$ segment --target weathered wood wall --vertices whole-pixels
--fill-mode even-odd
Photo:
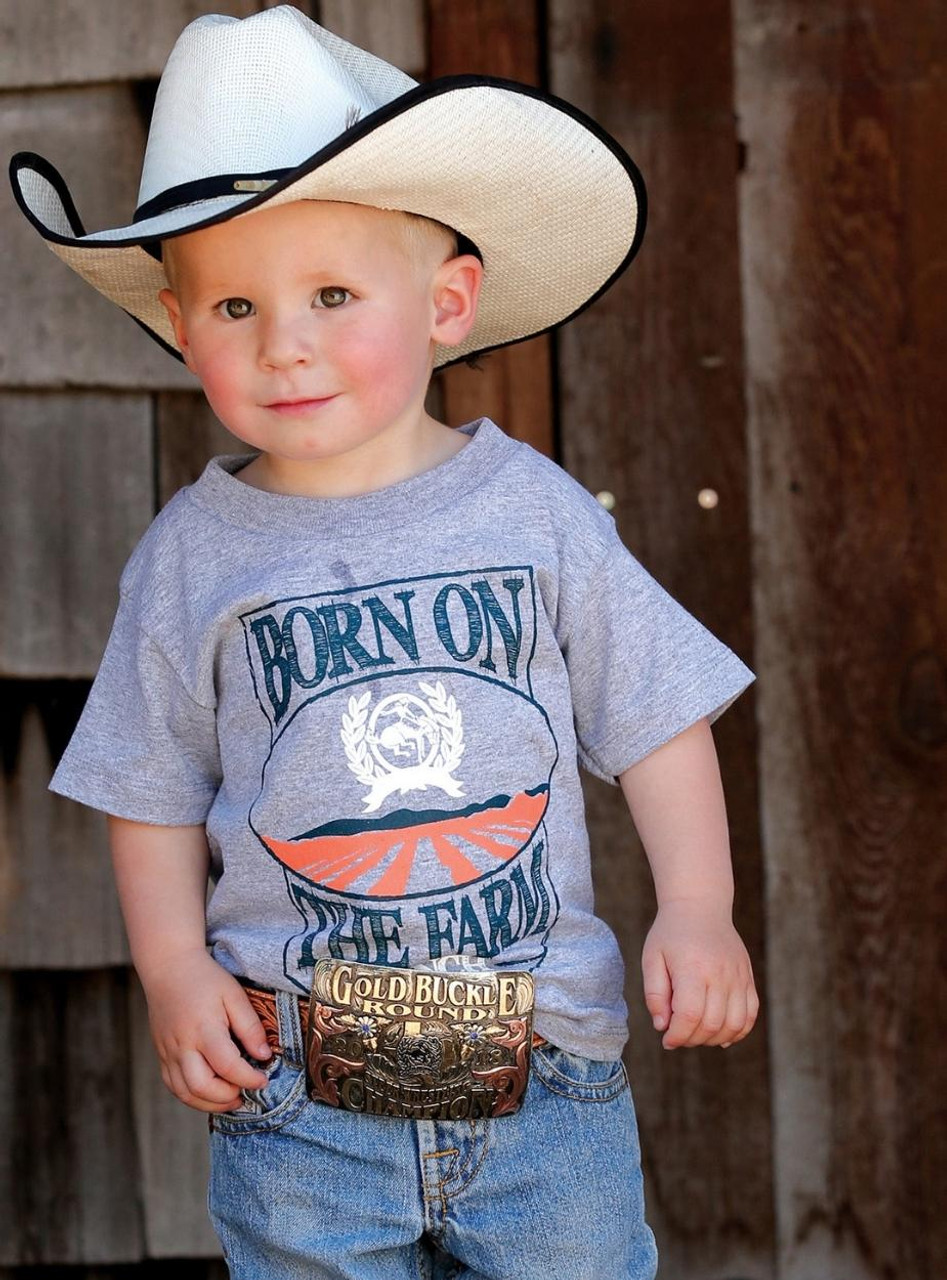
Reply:
[[[943,932],[947,804],[947,580],[944,576],[947,496],[945,246],[947,99],[947,10],[944,5],[737,0],[738,104],[747,156],[740,211],[745,294],[750,483],[756,551],[756,613],[763,845],[766,866],[777,1249],[783,1277],[938,1277],[947,1274],[944,1082],[947,1076]]]
[[[610,491],[625,540],[664,584],[754,666],[760,682],[716,727],[731,817],[740,925],[751,951],[766,1010],[751,1039],[732,1050],[662,1053],[642,1007],[638,958],[654,901],[646,865],[616,791],[592,782],[587,791],[600,902],[625,944],[633,1032],[628,1054],[645,1154],[648,1201],[668,1280],[941,1280],[947,1271],[944,1189],[947,1000],[941,974],[947,712],[945,546],[947,313],[943,309],[947,11],[933,0],[902,7],[889,0],[688,0],[646,6],[625,0],[322,0],[312,16],[419,76],[480,71],[542,84],[596,115],[642,164],[652,201],[643,256],[613,290],[564,330],[438,377],[432,396],[451,423],[484,413],[561,460],[592,492]],[[214,454],[238,448],[209,414],[189,375],[52,257],[0,189],[0,454],[2,785],[0,792],[0,1188],[0,1278],[223,1277],[204,1211],[205,1121],[172,1101],[160,1084],[110,882],[102,818],[47,793],[46,780],[76,718],[107,637],[122,563],[159,506]],[[69,176],[88,226],[105,226],[133,206],[154,80],[180,27],[200,12],[250,13],[266,4],[243,0],[0,0],[0,143],[46,154]]]
[[[614,512],[626,541],[670,591],[753,665],[753,649],[736,204],[737,135],[734,121],[730,6],[722,0],[680,0],[672,5],[637,6],[552,0],[549,28],[551,88],[601,120],[641,163],[652,196],[645,251],[617,286],[558,335],[559,398],[563,463],[592,490],[614,492]],[[600,865],[601,900],[624,945],[633,1023],[629,1051],[650,1189],[649,1213],[662,1247],[662,1274],[677,1277],[769,1276],[774,1264],[766,1022],[737,1052],[663,1053],[641,1000],[640,949],[655,904],[646,861],[630,838],[621,795],[591,783],[586,791]],[[737,887],[737,920],[754,960],[756,979],[765,987],[753,694],[749,694],[728,711],[715,730],[727,790]],[[701,507],[697,494],[708,487],[719,496],[716,507]]]

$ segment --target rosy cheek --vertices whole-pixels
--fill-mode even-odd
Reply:
[[[415,366],[418,358],[417,343],[412,343],[406,326],[402,323],[375,327],[370,332],[354,330],[340,337],[333,353],[335,366],[364,388],[373,386],[377,388],[380,395],[389,395],[401,388],[409,386],[416,375]]]
[[[210,403],[216,409],[219,404],[226,404],[237,390],[238,365],[232,354],[225,350],[205,347],[194,349],[195,369]]]

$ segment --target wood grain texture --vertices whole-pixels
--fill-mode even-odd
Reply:
[[[487,414],[509,434],[552,456],[555,448],[552,396],[552,346],[550,337],[544,335],[482,357],[477,368],[461,364],[436,375],[445,421],[454,427]],[[541,36],[538,5],[532,0],[514,0],[513,4],[494,0],[474,0],[461,6],[449,0],[429,0],[430,76],[472,73],[510,78],[534,85],[541,82]]]
[[[499,424],[508,434],[526,442],[551,457],[554,451],[553,391],[550,365],[551,343],[550,337],[540,337],[481,357],[474,366],[459,365],[435,375],[434,382],[440,386],[443,421],[454,428],[486,415]]]
[[[5,0],[0,10],[0,89],[46,86],[159,76],[176,37],[187,23],[205,13],[223,13],[238,17],[247,16],[262,6],[251,0],[162,0],[156,4],[144,0],[31,0]]]
[[[7,551],[0,559],[0,593],[12,624],[0,629],[0,674],[27,677],[93,677],[103,653],[118,600],[117,588],[121,569],[153,515],[151,408],[147,396],[5,394],[0,394],[0,451],[16,464],[0,469],[0,508]]]
[[[47,791],[49,778],[81,710],[88,686],[84,681],[19,681],[0,682],[4,710],[2,720],[3,778],[0,787],[0,969],[76,969],[128,963],[128,952],[108,855],[104,815]]]
[[[651,197],[649,225],[641,255],[615,286],[559,334],[559,412],[564,464],[590,491],[610,490],[616,497],[615,515],[624,540],[652,573],[693,613],[752,666],[751,575],[743,417],[739,276],[736,231],[736,141],[732,111],[730,7],[719,1],[659,6],[553,0],[549,9],[550,88],[601,121],[641,166]],[[628,1056],[642,1137],[649,1217],[658,1236],[662,1277],[767,1278],[775,1273],[770,1171],[771,1143],[765,1018],[746,1042],[724,1053],[716,1049],[663,1051],[644,1008],[639,953],[655,909],[650,874],[619,792],[589,780],[586,793],[595,862],[597,902],[623,942],[632,1030]],[[758,984],[764,989],[762,886],[757,825],[753,692],[742,697],[714,728],[728,802],[736,883],[736,922],[750,951]],[[703,487],[717,490],[717,507],[703,509],[696,498]]]
[[[250,453],[252,448],[226,430],[213,413],[202,393],[163,393],[156,398],[156,437],[159,506],[163,506],[178,489],[197,480],[208,461],[216,455]]]
[[[195,380],[182,364],[158,347],[131,319],[56,258],[16,206],[8,180],[0,184],[0,296],[10,301],[0,312],[0,387],[41,387],[194,388]],[[0,94],[0,149],[6,157],[17,151],[33,151],[47,158],[64,175],[87,231],[124,225],[135,209],[146,131],[133,86],[124,85]]]
[[[144,996],[138,981],[132,975],[129,986],[133,1111],[139,1163],[139,1191],[143,1216],[146,1254],[153,1258],[219,1258],[221,1250],[211,1226],[206,1207],[209,1171],[207,1115],[185,1107],[165,1089],[149,1031]]]
[[[176,1258],[172,1260],[147,1261],[125,1266],[53,1266],[38,1268],[28,1266],[9,1268],[0,1267],[0,1280],[228,1280],[228,1272],[224,1261]]]
[[[947,592],[944,575],[947,492],[945,271],[943,129],[947,106],[943,69],[947,15],[942,5],[917,5],[825,3],[814,20],[800,4],[738,1],[738,102],[748,158],[741,207],[756,545],[762,789],[767,872],[774,1083],[775,1163],[781,1279],[807,1280],[815,1274],[869,1280],[898,1275],[933,1280],[947,1272],[947,1220],[942,1212],[947,1149],[943,1083],[947,1075],[947,995],[943,981],[944,826],[947,819]]]
[[[136,1260],[142,1256],[142,1225],[136,1185],[136,1158],[132,1126],[127,1021],[127,971],[100,970],[80,973],[23,973],[0,976],[0,1040],[9,1050],[0,1057],[0,1205],[0,1264],[10,1266],[90,1262],[98,1264]]]
[[[423,0],[319,0],[319,20],[334,33],[381,58],[416,78],[423,75],[427,59],[426,16]]]

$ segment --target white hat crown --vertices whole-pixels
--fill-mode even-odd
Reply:
[[[416,87],[417,82],[393,66],[334,35],[288,4],[241,19],[219,15],[202,16],[186,26],[173,48],[160,81],[144,159],[138,201],[140,207],[176,187],[220,175],[249,175],[297,167],[336,138],[359,119]]]

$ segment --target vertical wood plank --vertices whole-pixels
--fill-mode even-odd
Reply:
[[[261,6],[253,0],[163,0],[159,3],[130,3],[126,0],[41,0],[4,0],[0,21],[0,88],[28,87],[158,76],[177,36],[186,24],[204,13],[224,13],[237,17],[247,16]]]
[[[24,973],[0,976],[0,1040],[9,1050],[0,1057],[0,1131],[4,1136],[0,1161],[0,1264],[9,1266],[83,1262],[110,1263],[140,1259],[143,1245],[130,1098],[127,1021],[127,973],[122,969],[76,973]]]
[[[132,974],[129,985],[132,1083],[135,1129],[140,1166],[140,1190],[147,1255],[154,1258],[220,1257],[220,1249],[206,1209],[209,1170],[207,1116],[179,1103],[164,1086],[149,1031],[145,999],[138,981]]]
[[[3,777],[0,787],[0,969],[90,968],[128,963],[128,952],[108,855],[104,815],[48,792],[48,780],[83,706],[89,684],[81,681],[4,681],[0,685],[4,709],[2,725]]]
[[[787,0],[738,0],[738,105],[747,154],[741,213],[757,566],[759,705],[770,946],[776,1182],[781,1280],[941,1276],[947,1264],[947,1222],[943,1210],[947,1123],[942,1098],[947,1069],[947,993],[943,982],[944,828],[947,821],[947,605],[943,569],[947,545],[947,440],[943,428],[947,394],[944,230],[947,9],[931,3],[908,8],[883,0],[810,6]]]
[[[326,27],[343,38],[383,59],[416,78],[423,74],[426,61],[426,26],[423,0],[319,0],[319,19]]]
[[[250,453],[252,448],[224,429],[201,393],[169,392],[156,397],[156,434],[158,465],[158,504],[162,507],[178,489],[198,479],[208,461],[216,455]]]
[[[445,421],[455,427],[484,414],[496,420],[506,432],[551,455],[554,451],[554,425],[552,399],[551,340],[547,335],[483,356],[478,368],[460,364],[435,376],[440,388]],[[541,79],[541,36],[535,0],[514,0],[513,4],[494,0],[471,0],[461,6],[448,0],[429,0],[430,46],[429,73],[432,77],[466,73],[488,74],[538,85]]]
[[[6,394],[0,396],[0,451],[17,464],[0,470],[0,507],[8,550],[0,560],[0,596],[15,623],[0,630],[0,674],[27,677],[93,677],[98,666],[114,618],[120,570],[153,516],[151,407],[147,396]]]
[[[0,1268],[0,1280],[228,1280],[228,1271],[222,1260],[195,1260],[176,1258],[172,1261],[144,1262],[127,1266],[86,1266]]]
[[[195,379],[180,362],[159,348],[131,319],[56,258],[16,206],[9,181],[0,182],[0,295],[12,302],[0,311],[0,386],[55,387],[194,388]],[[146,131],[134,86],[125,84],[45,91],[0,93],[0,149],[6,157],[17,151],[35,151],[50,160],[63,174],[87,231],[123,225],[135,209]]]
[[[752,665],[751,574],[743,429],[742,360],[735,190],[737,151],[732,105],[730,6],[718,0],[662,5],[552,0],[549,9],[550,88],[601,121],[641,166],[649,192],[649,227],[640,257],[609,292],[561,331],[558,339],[561,436],[565,466],[593,492],[608,490],[616,497],[615,517],[626,543],[668,590]],[[774,1274],[769,1105],[765,1019],[746,1042],[724,1053],[716,1049],[662,1051],[643,1004],[639,953],[655,908],[650,873],[619,793],[590,780],[586,791],[599,904],[623,943],[632,1032],[628,1055],[642,1135],[649,1217],[658,1236],[662,1277],[769,1277]],[[735,920],[750,950],[758,983],[764,989],[762,886],[758,847],[753,692],[742,697],[714,728],[728,802],[737,893]],[[697,499],[705,487],[717,492],[717,506],[704,508]]]

